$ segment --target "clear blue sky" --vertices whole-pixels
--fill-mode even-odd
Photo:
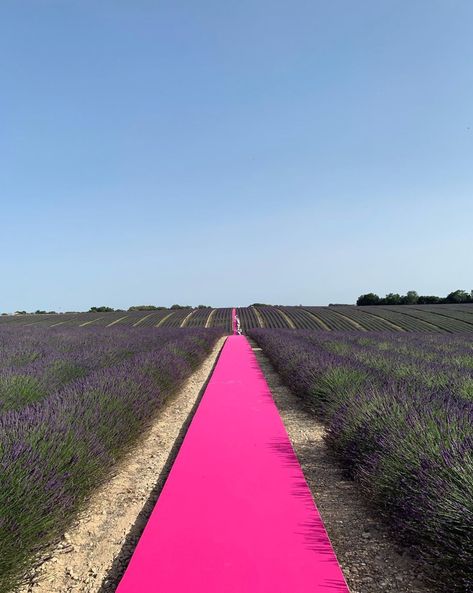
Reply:
[[[353,302],[360,293],[416,290],[425,294],[444,294],[456,288],[473,289],[472,266],[473,210],[473,5],[472,0],[241,0],[237,2],[205,0],[1,0],[0,15],[0,312],[18,309],[85,309],[102,303],[119,308],[141,303],[239,305],[260,301],[283,304]]]

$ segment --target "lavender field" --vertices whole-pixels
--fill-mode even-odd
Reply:
[[[302,398],[309,410],[325,422],[327,441],[336,453],[349,476],[357,481],[373,507],[391,526],[395,535],[426,563],[427,571],[437,583],[444,583],[447,591],[473,592],[473,342],[466,336],[387,334],[367,334],[255,329],[249,333],[270,359],[289,387]]]
[[[168,396],[176,390],[209,353],[222,332],[217,329],[80,328],[56,329],[1,327],[0,335],[0,592],[10,591],[19,582],[38,554],[60,537],[91,492],[109,476],[111,469],[152,420]]]

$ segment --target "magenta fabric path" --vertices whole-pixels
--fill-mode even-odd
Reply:
[[[247,339],[242,336],[231,336],[227,340],[209,383],[167,480],[117,592],[123,593],[347,593],[348,589],[269,389]]]

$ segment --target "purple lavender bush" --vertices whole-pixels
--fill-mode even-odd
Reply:
[[[60,537],[91,492],[110,475],[110,470],[150,423],[169,395],[175,391],[208,354],[221,334],[221,330],[189,329],[170,330],[115,328],[90,330],[72,329],[55,334],[50,331],[0,331],[0,385],[7,385],[0,394],[4,404],[0,409],[0,592],[9,591],[18,584],[36,556]]]
[[[425,560],[428,574],[448,591],[471,593],[473,587],[473,342],[466,336],[339,333],[255,329],[249,333],[262,348],[289,387],[302,398],[309,410],[326,423],[328,443],[338,455],[348,475],[355,479],[396,534]]]

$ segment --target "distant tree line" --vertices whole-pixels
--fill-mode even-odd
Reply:
[[[140,305],[136,306],[132,306],[128,308],[128,311],[132,312],[133,311],[148,311],[163,310],[167,308],[165,307],[158,306],[152,305]]]
[[[138,305],[136,306],[132,306],[128,308],[128,312],[139,311],[154,311],[165,310],[169,308],[164,306],[146,305]],[[94,306],[89,309],[89,312],[95,312],[99,313],[108,312],[124,312],[124,309],[115,309],[111,307],[105,306]],[[173,304],[169,309],[174,310],[188,309],[192,309],[192,306],[188,305]],[[199,309],[212,308],[207,305],[199,305],[195,308]]]
[[[139,311],[156,311],[169,309],[168,307],[151,305],[138,305],[136,306],[132,306],[127,309],[128,312]],[[93,313],[118,312],[126,312],[124,309],[114,308],[107,306],[94,306],[90,308],[88,312]],[[195,307],[187,305],[174,304],[169,308],[173,310],[188,309],[209,309],[213,307],[201,304]],[[15,311],[15,315],[48,314],[58,314],[54,311],[38,310],[32,312],[28,312],[25,310],[21,310]],[[72,314],[77,313],[77,311],[67,311],[66,314]],[[1,315],[5,316],[9,313],[1,313]]]
[[[428,295],[420,295],[415,291],[408,291],[404,296],[396,293],[389,293],[383,299],[374,293],[368,293],[360,296],[357,300],[357,306],[380,305],[404,305],[427,304],[446,304],[473,303],[473,290],[469,292],[462,290],[456,290],[443,297]]]
[[[15,315],[19,315],[36,314],[56,314],[56,311],[37,310],[33,312],[28,312],[24,310],[17,310],[19,311],[15,311]],[[2,315],[9,315],[6,313],[2,313]]]
[[[143,305],[131,306],[126,310],[117,308],[117,309],[107,306],[94,306],[89,309],[89,313],[127,312],[146,311],[174,310],[193,309],[212,309],[212,306],[200,304],[194,307],[190,305],[173,304],[171,307],[150,305]],[[25,310],[18,310],[13,314],[18,315],[47,314],[59,314],[55,311],[37,310],[33,312],[28,312]],[[68,311],[60,314],[74,314],[79,313],[79,311]],[[5,316],[10,314],[3,311],[0,315]]]

